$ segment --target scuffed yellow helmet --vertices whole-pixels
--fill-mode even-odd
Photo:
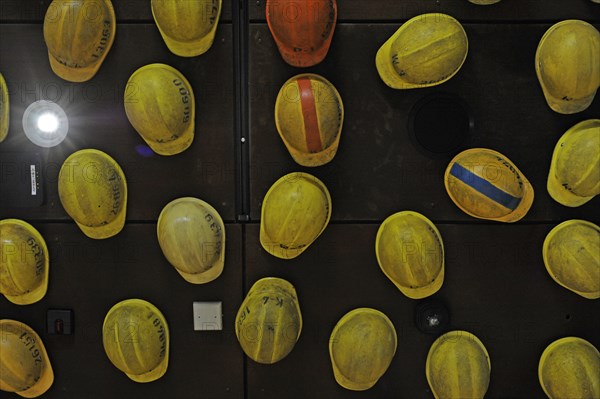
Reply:
[[[246,355],[256,362],[266,364],[273,364],[285,358],[293,349],[300,336],[302,328],[302,317],[295,288],[292,284],[283,279],[270,277],[258,280],[251,288],[241,305],[236,316],[235,327],[236,335],[241,346]]]
[[[200,55],[209,50],[213,43],[222,7],[222,0],[152,0],[151,5],[153,17],[162,37],[170,51],[178,56],[191,57]]]
[[[483,399],[489,385],[491,369],[491,363],[487,350],[481,341],[474,335],[465,331],[458,330],[447,333],[439,337],[432,345],[429,351],[426,362],[426,377],[435,399],[451,399],[462,398]]]
[[[563,205],[571,207],[577,207],[583,205],[600,193],[600,119],[591,119],[578,123],[566,131],[556,144],[553,154],[547,181],[547,190],[553,199]]]
[[[184,75],[174,68],[164,64],[151,64],[142,67],[135,71],[128,80],[124,96],[124,105],[127,118],[138,133],[155,153],[166,156],[178,154],[185,150],[192,144],[194,137],[195,115],[195,100],[192,87]]]
[[[600,32],[589,23],[579,20],[566,20],[555,24],[546,31],[539,43],[535,57],[535,67],[537,76],[547,102],[551,109],[562,114],[571,114],[583,111],[589,107],[600,84]]]
[[[133,381],[143,383],[155,381],[164,375],[168,367],[170,338],[168,326],[166,320],[158,308],[149,302],[139,299],[128,299],[115,304],[108,312],[104,321],[102,330],[104,350],[112,364],[128,376]]]
[[[53,0],[46,11],[43,28],[44,37],[48,50],[50,65],[55,74],[65,80],[73,82],[83,82],[89,80],[95,75],[105,59],[113,44],[116,32],[116,19],[111,0]]]
[[[390,87],[396,89],[406,89],[428,87],[441,84],[453,77],[462,66],[466,58],[468,50],[468,39],[463,27],[458,21],[449,15],[437,13],[430,13],[416,16],[405,23],[386,41],[378,51],[376,57],[376,65],[380,78]]]
[[[10,301],[15,304],[24,305],[35,303],[43,298],[47,291],[49,275],[49,255],[46,243],[41,234],[31,225],[25,221],[14,219],[0,220],[0,292]]]
[[[275,182],[268,191],[263,200],[260,225],[260,241],[263,248],[272,255],[284,259],[289,259],[297,257],[315,241],[325,229],[328,224],[331,214],[331,198],[329,192],[323,182],[308,173],[296,172],[284,176]]]
[[[540,384],[546,395],[551,399],[578,398],[600,398],[600,352],[589,342],[579,337],[566,337],[557,340],[550,344],[544,351],[539,361],[538,374]]]
[[[357,308],[344,315],[338,322],[332,332],[329,343],[329,350],[334,376],[338,384],[347,389],[357,391],[364,391],[374,386],[387,370],[395,354],[397,346],[397,335],[393,323],[384,313],[372,308]]]
[[[582,220],[570,220],[562,223],[552,229],[546,237],[543,246],[543,257],[546,268],[551,277],[560,285],[588,299],[600,299],[600,227],[590,222]]]
[[[127,201],[127,183],[123,172],[117,162],[106,153],[93,149],[84,149],[71,154],[65,161],[60,169],[58,187],[60,200],[65,210],[75,221],[85,235],[94,239],[102,239],[111,237],[119,233],[125,224]]]
[[[442,238],[437,228],[428,218],[416,212],[404,211],[390,216],[381,224],[376,237],[376,256],[381,269],[403,294],[412,299],[420,299],[432,295],[440,289],[444,280],[444,250]]]
[[[207,283],[219,277],[224,267],[225,243],[225,226],[218,212],[209,204],[199,199],[190,197],[183,197],[175,200],[166,205],[161,212],[157,224],[157,233],[159,244],[164,255],[186,281],[195,284]]]
[[[0,323],[0,390],[8,392],[13,392],[25,398],[34,398],[42,395],[52,386],[54,379],[53,370],[49,358],[42,340],[32,328],[25,324],[14,320],[2,319]]]

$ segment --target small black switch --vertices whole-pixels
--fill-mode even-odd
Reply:
[[[74,315],[72,310],[66,309],[49,309],[47,312],[47,333],[55,335],[69,335],[73,334],[74,330]]]

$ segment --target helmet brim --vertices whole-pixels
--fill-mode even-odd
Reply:
[[[42,282],[38,287],[31,291],[21,295],[13,295],[3,294],[11,303],[18,305],[27,305],[35,303],[39,301],[46,295],[48,286],[49,274],[49,262],[46,258],[45,270]],[[47,255],[47,251],[45,248],[46,253]]]
[[[276,41],[279,51],[284,61],[288,64],[292,66],[301,68],[314,66],[322,62],[326,56],[329,50],[331,40],[331,36],[322,46],[311,53],[295,52],[290,50],[278,41]]]
[[[88,67],[80,68],[72,68],[65,65],[61,63],[49,53],[48,54],[51,68],[55,74],[64,80],[72,82],[84,82],[89,80],[95,76],[100,67],[102,63],[103,58],[95,62]]]
[[[587,197],[583,197],[576,195],[572,193],[563,186],[559,180],[554,174],[550,172],[548,177],[547,184],[547,188],[548,192],[553,199],[557,202],[565,206],[572,207],[577,207],[582,205],[590,201],[594,196]],[[551,165],[550,171],[554,168]],[[552,163],[555,163],[554,158]]]
[[[126,213],[127,199],[127,193],[124,197],[124,204],[118,216],[110,223],[105,225],[92,227],[83,225],[76,221],[77,225],[86,236],[93,239],[105,239],[114,236],[120,232],[123,228],[125,224]]]
[[[215,23],[209,32],[206,36],[198,40],[186,42],[174,40],[168,36],[163,31],[157,23],[159,31],[169,51],[178,56],[185,57],[193,57],[201,55],[207,52],[211,47],[214,41],[215,36],[218,23],[216,21]]]
[[[151,140],[147,140],[144,136],[140,135],[153,152],[159,155],[164,156],[170,156],[178,154],[188,149],[192,144],[194,140],[195,132],[194,113],[195,111],[193,109],[189,125],[181,135],[180,138],[169,142],[161,143],[156,142]],[[182,142],[181,138],[187,138],[190,137],[189,141],[185,142]]]
[[[32,387],[24,391],[16,392],[15,393],[22,397],[27,398],[35,398],[40,396],[46,392],[52,385],[54,381],[54,375],[53,370],[48,359],[48,356],[44,348],[43,351],[43,357],[45,357],[47,361],[44,367],[42,374],[36,384]]]
[[[297,257],[305,251],[311,244],[298,248],[287,248],[280,244],[273,242],[268,236],[262,224],[261,223],[260,234],[260,241],[261,245],[265,251],[278,258],[283,259],[292,259]]]
[[[186,42],[173,39],[166,34],[162,29],[155,15],[153,4],[151,7],[154,21],[169,51],[178,56],[185,57],[194,57],[203,54],[209,50],[213,44],[217,28],[221,13],[221,1],[219,1],[218,11],[213,25],[208,33],[200,39]]]
[[[154,381],[160,378],[165,374],[168,367],[169,353],[169,344],[167,344],[166,349],[165,356],[161,362],[156,368],[151,371],[147,373],[138,375],[125,373],[130,379],[136,382],[141,383],[145,383]],[[169,338],[167,332],[167,343]]]
[[[400,291],[406,296],[412,299],[422,299],[430,296],[434,294],[439,291],[443,284],[445,275],[445,266],[442,264],[441,270],[436,277],[433,282],[428,285],[414,289],[401,286],[394,282]]]

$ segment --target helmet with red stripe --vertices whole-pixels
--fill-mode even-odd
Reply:
[[[332,160],[336,153],[339,145],[343,121],[344,111],[341,97],[335,87],[327,80],[321,76],[314,74],[300,74],[291,78],[282,86],[277,97],[275,108],[275,120],[278,132],[288,150],[295,161],[299,164],[305,166],[319,166],[327,163]]]

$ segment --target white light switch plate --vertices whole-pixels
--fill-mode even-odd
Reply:
[[[218,330],[222,330],[222,302],[193,302],[194,331]]]

